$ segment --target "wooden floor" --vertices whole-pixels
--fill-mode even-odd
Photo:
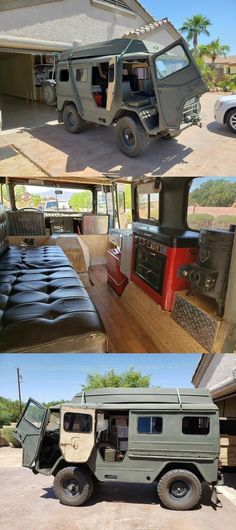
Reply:
[[[124,308],[120,301],[120,298],[107,283],[106,267],[101,265],[91,267],[89,275],[94,285],[86,286],[90,296],[98,310],[105,327],[109,343],[109,352],[114,353],[158,353],[154,344],[150,338],[134,319],[130,313]]]

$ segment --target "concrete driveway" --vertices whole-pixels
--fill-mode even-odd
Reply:
[[[235,530],[236,506],[221,493],[219,497],[224,507],[215,509],[210,504],[210,491],[208,487],[204,488],[204,492],[200,506],[190,512],[174,512],[161,507],[157,498],[154,485],[136,485],[106,483],[108,484],[96,484],[94,495],[87,505],[77,508],[68,507],[61,505],[54,495],[52,487],[53,478],[40,475],[34,476],[30,470],[18,467],[21,451],[3,447],[0,451],[0,479],[1,483],[0,510],[0,520],[1,530],[23,530],[30,528],[30,530],[46,530],[50,529],[65,530],[161,530],[223,530]]]
[[[208,93],[201,98],[203,128],[191,127],[183,131],[179,137],[172,140],[152,139],[150,150],[137,159],[129,159],[118,150],[115,143],[115,127],[107,127],[88,125],[83,133],[76,135],[67,133],[62,125],[57,123],[55,108],[39,104],[26,103],[23,99],[20,103],[16,98],[10,98],[6,101],[2,99],[3,117],[3,125],[2,140],[6,146],[12,146],[20,155],[25,157],[26,172],[29,162],[35,164],[35,170],[54,176],[97,176],[103,174],[111,176],[141,176],[145,175],[154,176],[162,175],[177,176],[191,175],[196,176],[235,176],[235,156],[236,136],[226,128],[215,123],[213,109],[215,101],[220,94]],[[5,175],[17,175],[18,170],[10,156],[7,161],[3,156],[1,161],[1,146],[0,148],[0,174]]]

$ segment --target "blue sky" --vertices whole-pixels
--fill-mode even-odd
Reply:
[[[73,395],[81,390],[81,385],[86,382],[86,377],[88,373],[96,372],[103,373],[113,368],[120,373],[132,366],[144,375],[151,375],[151,386],[174,387],[192,387],[191,380],[195,369],[200,358],[200,354],[118,354],[114,355],[104,354],[99,355],[93,354],[66,354],[40,354],[1,354],[0,359],[0,395],[12,399],[17,399],[16,368],[19,367],[22,378],[22,398],[25,402],[29,397],[33,397],[37,400],[47,402],[52,400],[71,399]]]
[[[142,5],[157,19],[168,17],[173,24],[178,29],[182,26],[183,22],[186,17],[191,17],[196,14],[202,14],[211,20],[212,25],[209,29],[210,33],[210,40],[220,37],[222,44],[227,44],[231,47],[230,54],[232,55],[236,54],[236,33],[235,29],[236,11],[236,0],[226,0],[223,2],[219,0],[197,0],[196,2],[192,2],[189,0],[141,0]],[[208,42],[208,38],[201,36],[199,42],[204,44]]]

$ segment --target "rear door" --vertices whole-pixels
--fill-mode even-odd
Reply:
[[[182,118],[183,106],[187,100],[200,95],[207,91],[208,89],[201,76],[200,72],[191,55],[183,39],[180,40],[169,46],[153,56],[152,66],[154,86],[159,109],[160,123],[160,127],[171,129],[178,129]]]
[[[63,406],[61,408],[60,448],[64,458],[67,462],[82,463],[87,462],[95,444],[95,409]]]
[[[31,467],[38,454],[40,446],[45,430],[47,424],[47,420],[49,412],[44,406],[30,398],[23,412],[21,417],[16,426],[14,433],[16,437],[21,443],[23,448],[23,452],[22,465],[25,467]]]

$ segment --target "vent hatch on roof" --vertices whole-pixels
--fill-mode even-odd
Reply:
[[[106,4],[111,5],[111,6],[126,10],[133,13],[135,12],[127,5],[125,1],[121,0],[93,0],[93,3]]]

